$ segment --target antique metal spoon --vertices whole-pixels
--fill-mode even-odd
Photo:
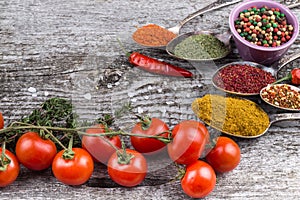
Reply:
[[[265,71],[269,72],[276,78],[278,78],[278,73],[282,67],[283,67],[290,62],[300,57],[300,51],[298,52],[296,52],[288,56],[284,57],[276,63],[270,66],[265,66],[257,63],[245,61],[241,61],[229,63],[225,65],[220,68],[213,74],[212,79],[212,85],[219,90],[230,94],[244,96],[248,96],[259,95],[260,91],[258,91],[254,93],[246,93],[238,92],[227,90],[223,88],[217,83],[215,78],[221,70],[227,67],[234,65],[249,65],[253,67],[256,67]]]
[[[185,24],[196,17],[205,13],[211,11],[224,7],[238,3],[242,1],[243,0],[237,0],[226,2],[225,2],[221,0],[217,0],[217,1],[212,3],[205,7],[189,15],[181,21],[175,26],[170,28],[168,28],[168,30],[176,34],[177,36],[180,32],[180,30],[184,24]]]
[[[166,50],[168,54],[176,58],[191,61],[206,61],[217,60],[226,57],[231,51],[230,39],[232,35],[229,31],[226,32],[221,34],[217,34],[213,32],[209,31],[204,31],[198,30],[200,31],[191,32],[183,34],[180,35],[169,42],[166,47]],[[186,39],[190,37],[199,35],[203,35],[204,34],[213,36],[217,39],[223,44],[226,49],[223,54],[214,57],[210,55],[208,55],[205,49],[211,47],[207,47],[203,46],[203,52],[200,54],[204,56],[202,57],[195,58],[189,57],[184,57],[176,54],[176,46]]]
[[[269,115],[269,119],[270,121],[268,126],[263,132],[253,136],[246,136],[234,134],[228,132],[224,132],[224,131],[219,129],[215,127],[212,127],[228,135],[235,136],[233,137],[246,138],[250,139],[253,138],[257,138],[263,135],[268,131],[272,124],[279,121],[292,120],[300,120],[300,113],[281,113],[279,114],[271,114]]]
[[[297,109],[283,107],[279,105],[271,103],[270,100],[271,100],[275,99],[273,98],[269,100],[265,97],[268,95],[263,94],[271,87],[280,87],[284,86],[285,87],[289,87],[291,91],[294,95],[291,97],[295,97],[296,94],[300,95],[300,88],[297,87],[292,85],[286,84],[276,84],[274,85],[269,85],[265,87],[260,90],[260,98],[266,102],[268,104],[272,106],[283,110],[292,111],[300,111],[300,109],[299,108],[295,108]],[[289,103],[288,103],[287,105],[294,105]],[[287,101],[290,98],[286,97]],[[291,96],[290,94],[289,96]]]
[[[218,0],[208,5],[193,13],[189,15],[181,21],[176,25],[174,27],[168,28],[166,29],[173,33],[177,35],[179,35],[180,31],[184,24],[185,24],[196,17],[210,11],[216,10],[220,8],[235,4],[242,1],[243,0],[235,0],[227,2],[224,2],[224,0]],[[154,46],[152,45],[148,47],[166,47],[164,46]],[[147,46],[149,45],[142,44],[140,45]],[[138,43],[140,42],[134,41]]]
[[[234,112],[230,111],[230,107],[236,107],[232,102],[225,100],[233,97],[228,97],[224,96],[223,103],[218,100],[210,99],[211,111],[207,111],[207,105],[204,105],[203,102],[197,102],[197,100],[192,103],[192,109],[197,116],[201,120],[210,127],[228,135],[241,138],[256,138],[261,136],[265,134],[268,130],[272,124],[278,121],[289,120],[300,120],[300,112],[273,114],[268,114],[257,104],[251,100],[239,97],[234,97],[232,98],[239,99],[249,103],[249,105],[258,109],[260,114],[257,114],[257,112],[248,112],[247,114],[249,118],[254,118],[258,120],[262,120],[266,120],[265,116],[269,118],[268,122],[262,121],[262,123],[268,123],[264,125],[265,129],[258,132],[254,132],[250,130],[248,134],[246,129],[238,131],[235,127],[239,127],[245,125],[252,126],[246,122],[242,121],[239,122],[235,120],[230,123],[225,124],[227,119],[233,119],[238,118],[240,114],[244,112],[242,108],[239,113],[239,108]],[[212,117],[207,117],[208,114]],[[208,113],[202,113],[206,111]],[[213,106],[215,103],[216,107]]]

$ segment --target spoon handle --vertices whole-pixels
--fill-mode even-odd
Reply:
[[[228,2],[224,2],[224,0],[218,0],[201,9],[189,15],[181,21],[180,20],[179,25],[178,23],[179,29],[186,23],[197,16],[198,16],[207,12],[221,8],[227,6],[243,1],[241,0],[236,0]]]
[[[298,3],[292,3],[286,6],[290,9],[300,6],[300,2],[296,2]],[[284,2],[283,1],[283,3],[284,3]]]
[[[278,121],[289,120],[300,120],[300,112],[298,113],[285,113],[277,114],[273,114],[269,116],[270,118],[270,124],[271,124]]]

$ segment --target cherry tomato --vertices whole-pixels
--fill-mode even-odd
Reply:
[[[152,119],[145,118],[140,122],[136,123],[131,132],[135,134],[140,134],[153,136],[154,135],[158,135],[167,138],[169,129],[167,125],[161,120],[157,118],[150,118]],[[132,146],[139,152],[142,153],[149,153],[153,154],[158,153],[167,145],[163,142],[158,140],[159,139],[142,137],[130,136]]]
[[[111,155],[117,150],[114,148],[120,149],[121,147],[121,141],[119,136],[106,137],[100,137],[88,136],[84,135],[82,138],[82,147],[88,151],[92,156],[96,162],[100,162],[106,164]],[[105,133],[106,129],[104,125],[100,124],[98,124],[93,127],[86,130],[86,133],[91,134],[96,134]]]
[[[34,132],[26,132],[19,138],[16,144],[16,155],[20,163],[24,165],[27,168],[31,170],[35,170],[37,171],[46,169],[51,166],[53,159],[57,152],[56,146],[55,146],[54,142],[49,139],[44,139],[39,136],[38,133]]]
[[[186,171],[184,176],[181,180],[181,186],[184,192],[189,196],[193,198],[202,198],[206,196],[211,193],[214,189],[216,184],[216,175],[213,169],[210,165],[203,161],[197,160],[197,161],[192,164],[191,164],[186,167]]]
[[[0,111],[0,129],[3,129],[4,127],[4,119],[2,114]]]
[[[204,150],[209,137],[208,131],[204,124],[197,121],[191,120],[185,120],[176,125],[172,131],[173,141],[167,145],[169,157],[174,161],[180,164],[190,164],[198,160]]]
[[[63,154],[65,150],[58,152],[53,161],[52,166],[52,170],[54,175],[58,180],[67,185],[80,185],[88,181],[92,174],[94,169],[94,164],[92,156],[85,150],[81,148],[72,148],[72,150],[75,154],[73,158],[71,159],[65,159],[63,158]]]
[[[123,159],[119,159],[118,154],[116,151],[111,157],[108,162],[108,173],[111,179],[118,184],[127,187],[132,187],[137,185],[141,183],[145,178],[147,171],[147,162],[144,156],[140,153],[134,150],[128,149],[125,150],[127,157],[128,158]],[[124,150],[119,150],[118,152],[124,155]]]
[[[8,164],[6,169],[2,170],[0,170],[0,187],[4,187],[14,182],[15,181],[19,174],[20,168],[19,163],[16,156],[8,150],[5,150],[5,152],[6,156],[10,159],[10,163]],[[0,148],[0,154],[2,154],[2,148]],[[1,167],[3,167],[2,165]]]
[[[207,154],[205,158],[208,163],[213,167],[216,172],[225,173],[223,172],[228,172],[232,170],[237,167],[240,161],[241,156],[240,149],[237,143],[228,137],[221,136],[217,138],[217,141],[213,149]]]

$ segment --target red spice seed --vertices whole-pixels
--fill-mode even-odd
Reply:
[[[262,88],[275,81],[276,81],[275,77],[270,73],[256,67],[248,65],[244,65],[234,64],[223,68],[219,71],[217,73],[213,78],[213,82],[219,87],[223,89],[228,91],[240,93],[255,94],[259,93]]]

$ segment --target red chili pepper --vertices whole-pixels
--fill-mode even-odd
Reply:
[[[273,83],[274,84],[281,82],[286,80],[291,81],[292,84],[296,85],[300,85],[300,68],[296,68],[292,69],[290,73],[286,76],[280,79]]]
[[[292,84],[299,85],[300,83],[300,69],[298,68],[296,68],[291,71],[292,80]]]
[[[185,77],[190,78],[194,75],[192,73],[184,69],[165,62],[161,61],[155,59],[139,53],[138,52],[134,52],[129,55],[129,62],[139,68],[147,71],[153,73],[157,73],[157,74],[173,76],[180,77]]]

